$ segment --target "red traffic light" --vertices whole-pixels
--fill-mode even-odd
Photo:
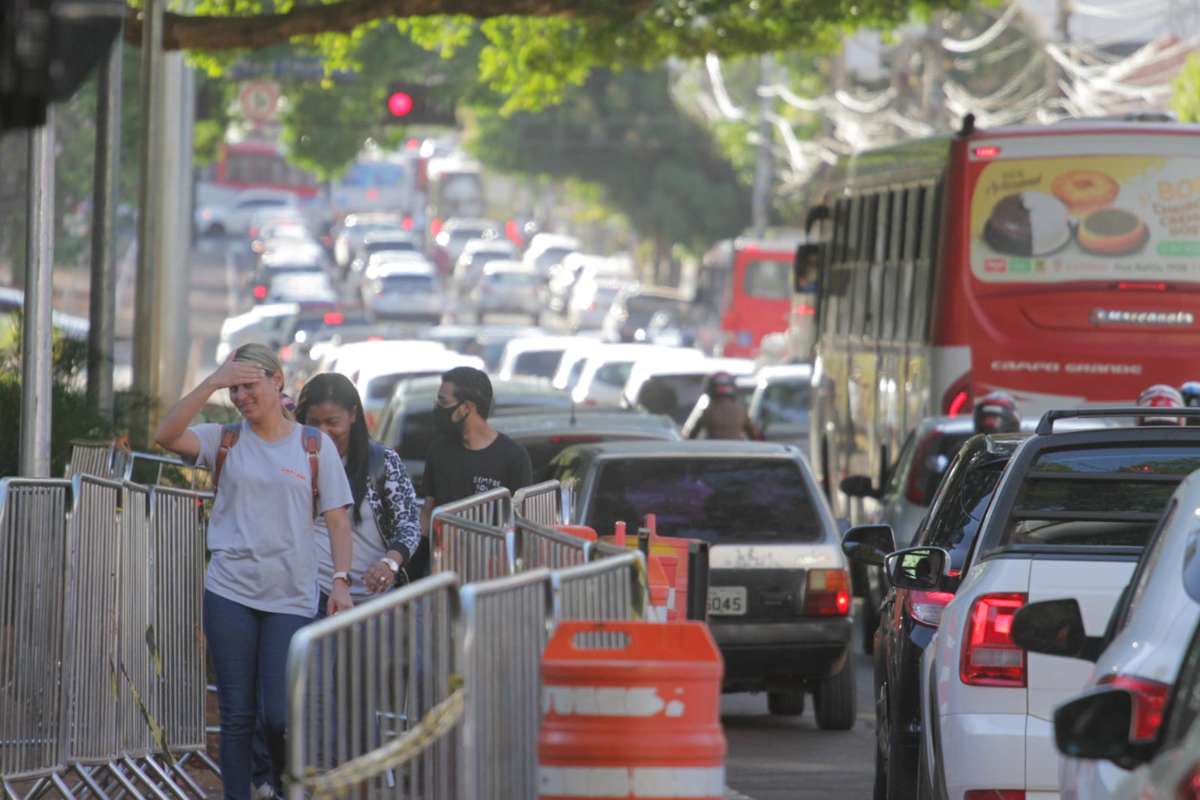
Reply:
[[[409,93],[397,90],[392,92],[389,96],[387,102],[387,106],[390,114],[395,117],[403,117],[411,113],[414,107],[414,102],[413,98]]]

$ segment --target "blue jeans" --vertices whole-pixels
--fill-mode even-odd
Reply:
[[[304,616],[258,611],[205,590],[204,598],[204,629],[216,675],[221,726],[220,759],[225,796],[231,800],[249,800],[253,773],[253,740],[257,716],[260,708],[265,743],[272,762],[272,782],[278,787],[286,757],[285,737],[287,718],[286,666],[288,648],[293,634],[312,620]]]

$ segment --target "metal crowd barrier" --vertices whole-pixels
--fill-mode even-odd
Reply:
[[[515,519],[516,555],[521,570],[533,569],[541,567],[556,569],[586,563],[588,559],[588,547],[590,543],[583,539],[560,532],[525,518],[518,514]]]
[[[124,451],[111,440],[73,440],[70,459],[65,469],[65,477],[69,479],[75,475],[82,474],[111,479],[124,477]]]
[[[540,657],[548,638],[552,607],[551,577],[549,570],[539,569],[491,581],[465,585],[461,592],[462,613],[461,656],[467,690],[467,707],[461,733],[462,768],[459,773],[463,800],[507,800],[511,798],[532,798],[537,796],[537,737],[540,719]]]
[[[516,516],[547,527],[553,527],[561,522],[561,510],[560,485],[558,481],[549,481],[518,490],[513,496],[512,505]]]
[[[433,550],[433,574],[453,572],[466,582],[480,581],[511,574],[517,570],[515,534],[511,530],[507,531],[451,515],[434,517],[432,524],[434,541]]]
[[[450,516],[506,531],[511,529],[513,522],[513,501],[511,493],[506,489],[500,488],[455,502],[439,506],[432,511],[431,521],[436,522],[439,518]]]
[[[61,685],[64,671],[63,632],[67,578],[62,565],[68,563],[68,511],[72,496],[71,481],[58,479],[42,480],[11,478],[0,480],[0,776],[6,796],[15,796],[14,781],[35,780],[40,784],[65,769]]]
[[[348,795],[363,800],[386,797],[452,800],[456,793],[454,731],[464,710],[464,691],[458,669],[455,635],[459,616],[458,579],[452,574],[441,574],[381,596],[351,610],[303,628],[291,641],[288,661],[289,717],[288,797],[292,799]]]
[[[554,597],[554,617],[556,621],[569,620],[635,620],[643,617],[646,603],[644,557],[640,552],[626,550],[622,553],[610,556],[596,555],[592,562],[553,572],[551,578]]]

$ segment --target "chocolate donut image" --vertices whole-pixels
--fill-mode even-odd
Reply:
[[[1065,204],[1057,198],[1042,192],[1028,191],[1005,196],[996,205],[984,228],[983,239],[997,252],[1012,255],[1030,257],[1048,255],[1057,251],[1070,242],[1072,236],[1069,213]]]
[[[1117,208],[1107,208],[1093,212],[1085,217],[1080,223],[1077,235],[1077,239],[1081,248],[1095,255],[1120,256],[1130,255],[1140,250],[1148,240],[1149,232],[1143,220],[1130,211]]]

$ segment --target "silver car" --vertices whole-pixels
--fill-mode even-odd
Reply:
[[[545,283],[538,274],[513,261],[493,261],[485,267],[482,278],[469,295],[477,322],[481,323],[488,314],[527,315],[535,326],[539,322],[545,301]]]

